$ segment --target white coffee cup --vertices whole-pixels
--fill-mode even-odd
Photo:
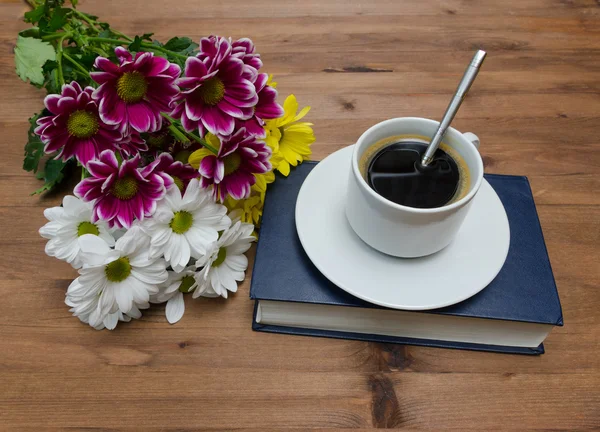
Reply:
[[[439,251],[451,243],[458,231],[483,180],[483,162],[478,150],[479,142],[477,136],[471,133],[462,133],[451,127],[447,131],[443,141],[457,152],[464,160],[470,173],[470,183],[467,194],[462,198],[450,204],[438,208],[422,209],[399,205],[381,196],[372,189],[363,177],[359,168],[359,162],[364,151],[372,145],[383,139],[399,135],[412,135],[430,137],[435,133],[439,123],[430,119],[410,117],[392,119],[376,124],[362,134],[355,145],[351,163],[351,170],[347,193],[346,214],[352,229],[365,243],[382,252],[394,256],[406,258],[422,257]]]

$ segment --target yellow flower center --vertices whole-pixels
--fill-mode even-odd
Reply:
[[[223,99],[225,92],[225,87],[222,81],[217,77],[213,77],[203,82],[202,86],[197,90],[198,96],[202,99],[205,104],[213,106],[218,104]]]
[[[177,186],[179,190],[183,192],[184,187],[184,183],[183,182],[180,178],[176,176],[172,176],[174,183]]]
[[[180,288],[179,286],[179,291],[183,293],[187,293],[191,290],[190,289],[195,282],[194,277],[189,275],[182,278]]]
[[[146,94],[148,88],[148,84],[144,76],[138,71],[124,73],[117,81],[117,94],[122,100],[128,103],[135,103],[141,101]]]
[[[218,252],[217,257],[213,263],[212,264],[213,267],[217,267],[221,265],[225,260],[227,255],[227,249],[225,248],[220,248]]]
[[[79,223],[77,230],[77,235],[80,236],[87,234],[99,235],[99,231],[98,227],[94,224],[90,222],[86,221]]]
[[[242,159],[239,153],[235,152],[225,157],[223,161],[224,165],[224,175],[228,175],[234,172],[238,169],[241,164]]]
[[[112,282],[121,282],[125,280],[130,275],[131,271],[131,266],[128,257],[122,257],[106,265],[105,270],[105,274],[107,279]]]
[[[138,190],[138,185],[135,177],[127,176],[116,180],[110,191],[112,195],[121,200],[128,200],[134,197]]]
[[[174,214],[174,216],[169,225],[173,231],[178,234],[182,234],[188,231],[191,227],[193,223],[193,218],[192,214],[186,211],[179,211]]]
[[[88,138],[96,134],[99,129],[98,117],[92,113],[82,110],[78,110],[69,115],[67,122],[67,130],[70,135],[79,138]]]

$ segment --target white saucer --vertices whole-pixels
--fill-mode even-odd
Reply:
[[[354,233],[345,216],[345,191],[350,171],[350,163],[353,146],[349,146],[334,153],[319,163],[306,178],[298,195],[295,214],[297,231],[301,242],[308,256],[317,268],[334,284],[351,294],[368,302],[395,309],[424,310],[448,306],[462,301],[476,294],[488,285],[500,271],[507,256],[510,240],[509,224],[503,205],[492,187],[484,180],[468,214],[455,240],[442,251],[427,257],[408,259],[396,258],[379,252],[367,245]]]

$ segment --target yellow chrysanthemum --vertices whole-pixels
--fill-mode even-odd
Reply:
[[[256,182],[251,188],[251,195],[247,199],[235,200],[229,196],[225,199],[224,204],[231,212],[236,211],[235,215],[240,217],[242,222],[251,223],[258,227],[260,226],[260,220],[262,215],[267,185],[275,181],[275,174],[271,171],[264,174],[255,174]]]
[[[258,227],[262,213],[263,204],[260,199],[260,196],[256,195],[240,200],[235,200],[228,196],[225,199],[224,204],[230,212],[235,212],[230,214],[233,218],[233,215],[238,216],[242,222],[253,224]]]
[[[273,156],[271,160],[273,167],[286,177],[290,171],[290,166],[296,166],[308,158],[311,154],[310,146],[315,140],[314,132],[311,127],[313,123],[303,122],[299,122],[310,110],[310,106],[303,108],[297,115],[298,107],[296,97],[292,94],[287,97],[284,103],[284,115],[279,118],[271,120],[267,120],[265,126],[266,136],[265,141],[273,151]]]

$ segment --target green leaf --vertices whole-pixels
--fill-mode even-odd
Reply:
[[[51,158],[46,161],[44,172],[44,179],[46,183],[55,183],[59,182],[63,177],[63,170],[67,164],[61,160]]]
[[[23,164],[23,169],[27,171],[31,171],[35,173],[38,169],[39,162],[44,154],[44,145],[38,136],[33,132],[37,125],[35,121],[43,114],[39,114],[36,114],[29,119],[30,127],[28,133],[28,141],[25,146],[25,156]]]
[[[142,39],[138,36],[136,35],[133,42],[129,44],[129,46],[128,47],[130,51],[134,51],[136,52],[140,51]]]
[[[44,11],[44,15],[39,20],[38,25],[41,32],[45,33],[49,33],[53,32],[48,29],[51,12],[52,11],[57,8],[61,8],[59,7],[65,2],[60,0],[44,0],[43,3]]]
[[[175,52],[180,52],[189,49],[190,45],[194,45],[194,49],[199,46],[193,42],[190,38],[186,37],[172,37],[164,46],[164,48]]]
[[[44,86],[49,94],[57,93],[61,93],[61,86],[58,80],[57,69],[57,61],[47,61],[42,68],[45,78]]]
[[[56,55],[55,50],[49,43],[33,38],[26,38],[18,36],[17,44],[15,50],[15,57],[16,71],[20,78],[25,82],[29,79],[32,84],[41,85],[44,83],[44,76],[42,71],[42,67],[47,60],[56,60]]]
[[[141,36],[142,41],[143,40],[145,40],[152,41],[152,37],[154,33],[146,33]]]
[[[86,87],[86,82],[82,83],[78,78],[81,76],[77,74],[76,70],[72,67],[70,63],[64,63],[63,66],[63,76],[65,80],[66,84],[73,81],[77,81],[81,83],[79,84],[84,84],[83,87]],[[84,77],[82,78],[86,78],[88,77]]]
[[[58,160],[51,158],[45,162],[44,170],[37,174],[36,177],[41,180],[44,180],[44,185],[40,188],[32,193],[31,195],[39,194],[51,190],[63,180],[65,176],[65,170],[69,165],[71,161],[63,162],[62,160]]]
[[[23,164],[23,169],[32,172],[36,172],[38,168],[39,162],[44,153],[44,145],[37,136],[29,140],[25,147],[25,156]]]
[[[108,29],[104,29],[106,30],[102,30],[98,35],[98,37],[105,38],[112,38],[113,36],[113,32]]]
[[[68,8],[56,8],[48,24],[48,26],[45,30],[48,32],[54,32],[62,28],[66,24],[67,20],[66,15],[72,9]]]
[[[76,56],[76,60],[78,60],[82,65],[82,66],[91,71],[93,69],[94,63],[99,54],[96,53],[89,52]]]
[[[24,30],[18,33],[18,35],[25,37],[34,37],[39,38],[40,34],[40,31],[38,27],[33,27]]]
[[[72,3],[73,7],[76,7],[78,4],[78,0],[71,0],[71,5]]]
[[[38,24],[39,28],[43,35],[45,35],[50,33],[52,33],[47,31],[47,30],[49,23],[47,16],[44,15],[39,21]]]
[[[57,68],[57,62],[54,60],[47,60],[42,67],[43,74],[44,73],[48,73]]]
[[[43,193],[43,192],[51,190],[55,185],[45,183],[42,187],[31,193],[30,196],[37,195]]]
[[[24,21],[30,23],[35,23],[39,21],[44,15],[45,10],[44,5],[40,5],[34,9],[24,14]]]

